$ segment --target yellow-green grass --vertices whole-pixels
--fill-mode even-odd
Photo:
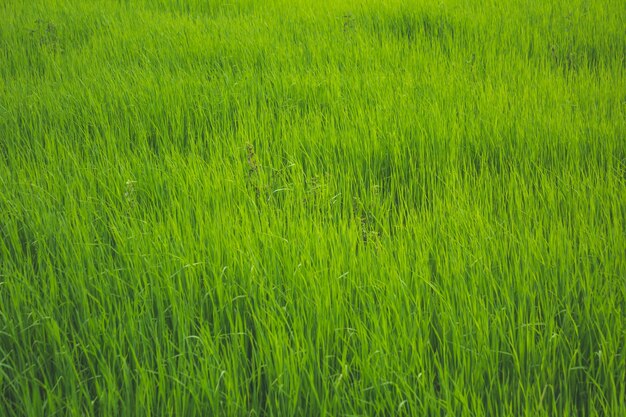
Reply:
[[[591,1],[296,1],[136,0],[5,0],[0,2],[0,416],[349,416],[626,416],[626,8],[621,0]]]

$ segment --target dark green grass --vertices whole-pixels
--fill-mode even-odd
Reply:
[[[0,1],[0,416],[165,415],[306,416],[391,415],[442,416],[618,416],[626,414],[626,37],[626,10],[620,1],[431,2],[377,1],[295,5],[291,2],[149,1]]]

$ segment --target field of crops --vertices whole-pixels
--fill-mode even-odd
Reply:
[[[255,0],[0,0],[0,417],[17,416],[622,416],[626,415],[626,13],[623,0],[415,0],[317,1]]]

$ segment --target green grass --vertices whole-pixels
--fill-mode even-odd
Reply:
[[[1,0],[0,5],[0,416],[584,416],[626,416],[626,9],[621,1],[358,1],[322,2],[182,0],[137,1]]]

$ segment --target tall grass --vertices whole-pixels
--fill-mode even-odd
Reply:
[[[0,416],[237,415],[625,416],[626,412],[626,26],[626,10],[621,1],[358,1],[321,2],[181,0],[133,1],[6,0],[0,3]]]

